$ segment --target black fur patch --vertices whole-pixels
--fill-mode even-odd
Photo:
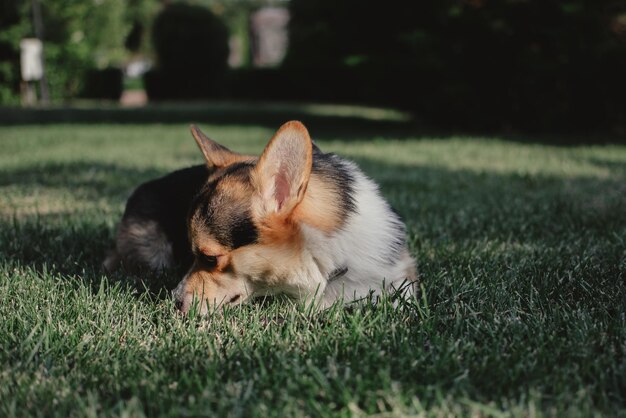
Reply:
[[[191,216],[192,222],[200,222],[220,245],[232,249],[252,244],[258,241],[258,231],[251,218],[249,200],[242,201],[225,194],[216,191],[220,182],[227,177],[234,177],[246,183],[249,179],[249,173],[253,164],[244,162],[228,166],[219,173],[217,178],[208,183],[194,200]]]
[[[249,179],[250,169],[254,167],[254,163],[250,162],[239,162],[230,165],[222,169],[222,173],[220,173],[220,178],[224,178],[228,176],[243,179]]]
[[[339,278],[340,277],[345,275],[348,271],[348,267],[344,266],[345,267],[341,267],[334,270],[329,274],[328,281],[332,281]]]
[[[339,202],[342,213],[342,218],[346,218],[351,213],[356,212],[356,206],[354,194],[354,178],[351,170],[341,158],[334,154],[330,153],[323,153],[317,146],[314,147],[313,158],[312,171],[323,178],[327,181],[333,183],[341,195],[336,197]]]
[[[163,231],[172,245],[174,261],[175,265],[185,271],[190,267],[193,259],[187,234],[186,217],[195,195],[205,186],[207,179],[213,172],[204,165],[198,165],[173,172],[165,176],[142,184],[132,193],[127,202],[123,219],[123,223],[132,223],[150,221],[156,222]],[[144,260],[137,260],[140,264]]]
[[[234,249],[257,242],[258,238],[258,231],[256,227],[252,222],[250,213],[248,210],[237,222],[232,225],[230,241],[233,249]]]

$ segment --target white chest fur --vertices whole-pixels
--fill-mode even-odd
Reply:
[[[357,167],[353,165],[355,210],[348,216],[344,225],[339,231],[329,234],[307,225],[302,225],[306,251],[310,254],[310,258],[327,282],[325,283],[321,301],[323,305],[329,305],[339,298],[348,301],[365,297],[372,291],[376,294],[393,286],[397,287],[407,279],[407,272],[411,267],[413,260],[405,254],[404,237],[405,232],[403,224],[380,194],[377,185],[363,174]],[[339,269],[346,272],[338,277],[328,280],[329,276]]]

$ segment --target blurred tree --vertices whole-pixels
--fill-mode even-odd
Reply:
[[[29,20],[23,18],[23,16],[28,15],[30,8],[30,2],[25,2],[21,0],[0,0],[0,104],[5,103],[19,103],[20,68],[19,67],[19,41],[27,34],[31,34],[31,24]]]
[[[240,66],[244,67],[248,67],[252,65],[250,40],[251,36],[250,29],[250,17],[254,12],[263,7],[274,6],[286,7],[290,0],[196,0],[192,2],[206,7],[223,21],[229,29],[231,38],[237,38],[237,43],[242,53]]]
[[[75,96],[81,92],[86,71],[120,65],[126,58],[125,41],[135,22],[144,22],[149,20],[160,3],[156,0],[97,0],[92,1],[76,0],[46,0],[41,3],[44,27],[44,49],[51,94],[53,98],[58,100]],[[19,40],[34,35],[31,20],[31,2],[27,0],[0,0],[0,103],[17,102],[19,95]]]
[[[224,76],[227,68],[228,48],[228,30],[222,21],[207,8],[200,6],[183,3],[173,3],[165,7],[155,20],[152,35],[153,44],[157,59],[157,69],[146,74],[145,82],[149,98],[156,99],[196,98],[214,97],[222,94],[224,87]]]
[[[141,48],[143,42],[144,36],[144,27],[140,21],[134,21],[132,28],[130,32],[124,41],[124,45],[126,49],[132,52],[138,52]]]

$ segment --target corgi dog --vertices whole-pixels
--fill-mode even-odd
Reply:
[[[387,291],[398,292],[407,297],[414,293],[417,282],[416,265],[407,248],[404,223],[380,194],[378,186],[353,163],[334,154],[324,153],[313,143],[305,126],[294,120],[283,125],[269,142],[259,158],[238,154],[210,139],[194,126],[190,130],[206,161],[206,165],[186,169],[141,186],[130,198],[118,232],[116,250],[105,260],[105,267],[111,269],[121,262],[143,264],[154,270],[171,267],[177,263],[190,263],[187,273],[172,293],[178,306],[185,314],[196,300],[203,313],[221,306],[241,304],[256,296],[284,294],[324,309],[337,301],[350,302]],[[171,187],[159,196],[158,187]],[[175,204],[176,210],[162,209],[169,204]],[[171,185],[180,182],[180,189]]]

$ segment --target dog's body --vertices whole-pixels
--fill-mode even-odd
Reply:
[[[234,153],[212,141],[194,127],[192,132],[207,161],[207,167],[200,177],[204,184],[198,188],[199,181],[194,181],[187,189],[199,188],[198,193],[186,193],[180,207],[188,209],[186,229],[190,251],[193,255],[193,264],[174,292],[184,312],[188,311],[194,299],[200,300],[203,311],[222,304],[239,304],[254,296],[281,293],[326,307],[338,300],[351,301],[386,290],[401,290],[405,296],[412,294],[416,278],[415,264],[406,247],[404,224],[379,193],[377,185],[364,175],[356,165],[335,155],[322,153],[312,142],[305,127],[298,122],[289,122],[279,129],[259,159]],[[137,222],[134,213],[148,211],[140,206],[153,200],[135,197],[144,193],[140,187],[130,199],[118,234],[117,247],[118,258],[128,258],[126,254],[140,255],[140,261],[154,269],[170,266],[169,262],[156,261],[163,253],[162,236],[158,237],[151,223]],[[148,242],[154,253],[130,248],[141,247]]]
[[[192,199],[206,182],[210,172],[206,165],[198,165],[176,171],[165,176],[142,184],[132,193],[127,202],[124,214],[117,231],[116,248],[110,252],[103,264],[105,270],[112,271],[122,265],[126,270],[138,272],[159,272],[164,270],[177,269],[187,271],[193,262],[193,256],[187,234],[187,216]]]

